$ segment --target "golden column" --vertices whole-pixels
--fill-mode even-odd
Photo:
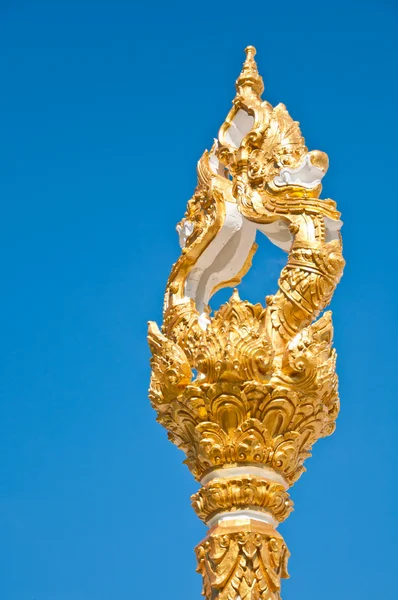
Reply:
[[[183,252],[171,270],[166,292],[162,330],[154,323],[148,324],[152,372],[149,396],[160,423],[167,429],[170,440],[186,453],[186,463],[202,488],[190,499],[197,514],[210,527],[206,537],[197,547],[198,571],[203,575],[203,595],[209,600],[279,600],[281,578],[287,577],[288,547],[276,528],[293,510],[288,489],[301,475],[314,442],[334,431],[339,404],[331,312],[320,314],[329,303],[343,270],[340,215],[334,201],[320,199],[321,181],[329,165],[326,153],[307,150],[297,122],[293,121],[282,103],[274,108],[261,98],[263,82],[254,59],[255,49],[248,46],[242,71],[236,83],[237,93],[231,109],[210,152],[205,151],[198,164],[198,183],[182,221],[177,226]],[[212,315],[208,300],[219,288],[237,285],[251,265],[257,230],[287,252],[287,263],[281,272],[276,295],[266,297],[266,307],[241,300],[235,289],[230,300]]]

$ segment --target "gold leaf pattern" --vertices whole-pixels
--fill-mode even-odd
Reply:
[[[249,46],[243,71],[237,81],[237,95],[210,154],[205,151],[198,165],[198,185],[177,228],[185,235],[181,256],[173,266],[167,285],[162,330],[150,322],[148,339],[152,355],[151,364],[152,371],[149,395],[159,421],[166,429],[170,438],[186,455],[185,461],[194,477],[204,485],[191,499],[196,512],[206,522],[227,510],[232,520],[218,522],[196,549],[199,571],[203,577],[203,594],[209,600],[280,600],[280,578],[288,576],[286,566],[289,553],[282,538],[271,525],[242,516],[242,510],[255,510],[261,516],[283,521],[293,508],[285,488],[294,483],[305,470],[304,464],[317,440],[333,433],[339,409],[338,385],[331,313],[327,312],[318,318],[330,302],[343,271],[342,241],[339,234],[327,238],[325,222],[341,218],[334,201],[320,199],[321,185],[316,177],[314,187],[307,187],[299,178],[290,183],[280,177],[282,168],[301,170],[310,161],[317,174],[327,172],[328,157],[320,151],[308,152],[298,123],[292,119],[282,103],[274,108],[261,99],[263,84],[254,59],[255,49]],[[224,227],[227,203],[233,204],[239,218],[260,225],[281,221],[287,225],[293,238],[286,265],[281,271],[276,294],[267,297],[265,306],[242,301],[237,292],[212,315],[207,306],[207,326],[203,326],[193,299],[186,297],[186,282],[205,252]],[[227,281],[216,282],[220,288],[237,282],[250,267],[254,246],[240,273]],[[220,165],[213,170],[209,156],[218,158]],[[236,125],[245,113],[242,132]],[[230,134],[232,126],[239,134],[234,141]]]

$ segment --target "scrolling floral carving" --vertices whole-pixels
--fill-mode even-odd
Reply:
[[[198,570],[203,576],[203,595],[210,599],[227,600],[238,598],[242,600],[280,600],[280,579],[289,577],[287,570],[287,563],[289,552],[281,536],[269,526],[251,521],[247,523],[242,522],[230,525],[226,528],[221,524],[210,531],[205,541],[197,546],[196,551],[198,562]]]
[[[219,512],[234,511],[241,509],[258,509],[271,512],[273,517],[280,522],[286,519],[292,510],[293,505],[286,490],[283,485],[261,478],[248,475],[230,478],[216,479],[207,484],[191,497],[192,505],[199,517],[206,522]]]
[[[287,551],[283,541],[270,524],[261,522],[263,512],[280,521],[286,518],[293,507],[285,489],[299,478],[315,441],[333,432],[339,407],[336,354],[332,346],[333,330],[330,311],[325,312],[344,269],[340,228],[342,223],[334,201],[320,199],[321,180],[328,168],[328,157],[321,151],[308,152],[298,124],[292,120],[283,104],[274,108],[260,96],[264,87],[254,59],[255,50],[249,46],[232,107],[210,152],[206,151],[198,163],[198,185],[177,228],[183,252],[172,269],[166,288],[163,327],[150,322],[148,339],[152,355],[152,371],[149,395],[159,421],[167,430],[170,438],[186,455],[186,464],[203,487],[192,499],[195,510],[205,522],[229,511],[235,519],[233,526],[221,519],[197,550],[199,569],[204,578],[204,592],[209,600],[256,598],[271,600],[279,598],[279,578],[286,575]],[[230,300],[212,315],[209,303],[211,296],[222,287],[237,285],[250,266],[256,248],[255,237],[258,230],[288,253],[287,263],[280,275],[277,294],[266,297],[266,306],[241,300],[236,289]],[[239,525],[238,513],[244,509],[256,510],[259,518]],[[253,469],[267,470],[265,476]]]

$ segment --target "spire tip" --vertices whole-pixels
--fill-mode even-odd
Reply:
[[[247,58],[253,57],[255,56],[257,52],[255,47],[250,45],[245,48],[245,51]]]
[[[256,54],[256,48],[253,46],[248,46],[245,48],[246,58],[243,67],[242,71],[236,83],[238,91],[248,86],[254,91],[254,93],[260,96],[264,89],[263,81],[261,77],[258,72],[257,65],[254,57]]]

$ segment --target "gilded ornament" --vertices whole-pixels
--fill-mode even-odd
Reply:
[[[281,522],[287,518],[293,509],[293,505],[288,493],[283,485],[258,477],[248,475],[229,478],[221,478],[215,479],[205,485],[195,494],[191,498],[193,508],[198,515],[205,523],[219,513],[244,509],[252,509],[270,512],[277,521]]]
[[[331,311],[325,311],[344,270],[340,215],[333,200],[320,198],[322,179],[328,168],[328,156],[321,151],[308,151],[298,123],[292,119],[283,104],[274,107],[260,98],[264,86],[254,58],[256,49],[249,47],[243,69],[236,83],[237,94],[212,149],[204,153],[198,164],[198,184],[177,229],[182,253],[173,266],[166,288],[162,329],[150,322],[148,339],[152,355],[149,397],[159,422],[167,429],[170,440],[186,454],[185,462],[202,487],[192,498],[193,508],[206,523],[216,523],[196,551],[204,583],[204,594],[208,600],[275,600],[280,598],[280,579],[286,576],[287,548],[275,528],[293,509],[287,490],[305,470],[304,464],[317,440],[334,432],[339,402]],[[209,300],[219,288],[237,286],[251,265],[259,232],[287,253],[287,263],[281,271],[276,294],[266,297],[266,306],[241,300],[236,289],[228,302],[212,313]]]
[[[273,528],[268,525],[249,519],[245,521],[230,522],[227,526],[223,523],[213,528],[203,542],[196,547],[196,554],[198,562],[198,572],[202,574],[203,580],[203,594],[207,599],[228,600],[234,599],[247,600],[280,600],[280,579],[289,577],[287,566],[289,552],[282,537]]]

